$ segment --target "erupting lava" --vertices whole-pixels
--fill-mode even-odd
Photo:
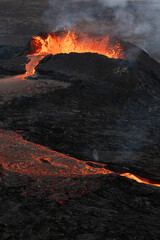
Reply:
[[[34,36],[30,44],[30,52],[28,56],[31,60],[27,65],[26,68],[26,76],[28,76],[34,74],[36,65],[38,65],[39,61],[44,57],[49,54],[55,55],[57,54],[64,53],[68,54],[72,52],[81,53],[85,53],[89,52],[92,53],[96,53],[110,57],[108,58],[123,59],[124,55],[123,50],[118,42],[111,43],[109,39],[109,36],[102,36],[100,37],[88,35],[85,33],[76,34],[76,32],[74,31],[65,31],[63,32],[57,32],[50,34],[44,34],[41,36]]]

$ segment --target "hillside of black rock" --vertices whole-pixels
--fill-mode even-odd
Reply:
[[[133,170],[138,171],[153,178],[160,178],[159,172],[160,168],[159,153],[159,140],[160,127],[159,123],[160,111],[159,103],[160,89],[160,65],[147,54],[134,46],[132,49],[132,54],[128,51],[126,59],[120,60],[110,59],[101,55],[88,53],[82,54],[73,53],[69,54],[61,54],[54,56],[50,55],[44,58],[36,68],[39,78],[68,82],[68,88],[56,87],[52,93],[35,96],[28,99],[24,99],[19,97],[15,98],[10,105],[6,104],[1,110],[1,120],[5,122],[5,128],[10,129],[19,129],[24,131],[23,136],[27,139],[40,144],[44,145],[61,152],[78,158],[84,160],[93,160],[113,164],[125,165]]]
[[[2,45],[4,46],[0,46],[0,78],[1,78],[5,76],[9,76],[23,74],[26,72],[25,66],[28,61],[27,57],[26,56],[26,48],[20,46]]]
[[[18,130],[21,135],[29,141],[34,142],[82,160],[87,160],[106,163],[110,169],[118,172],[122,170],[156,181],[160,181],[160,93],[160,65],[145,52],[132,45],[126,45],[126,58],[121,60],[111,59],[101,55],[88,53],[80,54],[74,53],[68,54],[50,55],[45,57],[36,68],[37,76],[33,81],[52,81],[55,86],[46,93],[24,97],[19,94],[8,102],[4,103],[0,111],[1,129],[12,130]],[[1,179],[11,178],[12,181],[0,181],[1,194],[0,198],[1,202],[0,233],[1,239],[58,239],[63,240],[74,239],[78,240],[133,239],[159,239],[160,234],[159,225],[160,218],[159,199],[160,191],[158,187],[141,184],[114,174],[103,176],[99,188],[91,193],[87,193],[79,198],[71,199],[62,205],[51,200],[46,196],[30,197],[21,195],[21,190],[35,187],[33,178],[18,184],[16,175],[10,176],[4,174],[1,168]],[[25,55],[23,60],[18,57],[20,64],[24,64],[26,60]],[[12,68],[10,60],[5,62]]]
[[[160,232],[159,227],[160,212],[159,207],[159,200],[160,194],[159,189],[141,184],[136,183],[118,176],[110,175],[101,179],[101,187],[96,191],[90,194],[86,194],[79,198],[71,199],[62,205],[61,204],[48,199],[47,197],[37,198],[20,196],[22,190],[27,186],[24,184],[18,185],[14,187],[10,187],[8,183],[4,184],[0,183],[0,189],[1,193],[0,198],[1,202],[0,209],[0,235],[1,239],[28,240],[37,240],[41,239],[46,240],[52,239],[67,240],[103,240],[114,239],[118,240],[125,239],[130,240],[137,239],[142,240],[159,239]],[[32,179],[28,179],[28,185],[32,186],[34,183]],[[11,177],[14,181],[14,176]]]

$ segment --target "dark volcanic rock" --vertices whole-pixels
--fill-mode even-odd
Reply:
[[[0,75],[5,76],[10,76],[15,75],[24,74],[26,71],[25,67],[27,62],[29,61],[26,56],[17,56],[19,57],[14,57],[7,61],[0,61]]]
[[[123,60],[110,59],[101,55],[88,53],[82,54],[73,53],[69,54],[61,54],[54,56],[50,55],[44,58],[36,68],[37,72],[52,81],[56,80],[69,82],[70,86],[66,88],[55,87],[54,92],[33,97],[28,99],[25,103],[18,98],[12,101],[11,105],[5,105],[1,110],[1,121],[5,121],[5,127],[8,129],[19,129],[24,130],[23,136],[27,139],[46,146],[66,154],[85,160],[92,160],[129,167],[131,171],[152,178],[159,179],[160,163],[159,159],[160,129],[159,121],[160,113],[159,101],[160,91],[160,65],[155,61],[146,53],[134,46],[128,48],[127,44],[126,51],[127,58]]]
[[[119,64],[123,61],[120,59],[113,59],[107,58],[103,55],[99,55],[99,58],[94,57],[99,54],[85,53],[81,54],[75,53],[69,54],[60,54],[53,56],[54,55],[49,55],[44,58],[37,67],[37,71],[42,74],[52,75],[56,72],[67,74],[68,76],[72,76],[80,74],[82,75],[83,79],[89,78],[90,79],[98,75],[98,79],[103,79],[103,77],[107,76],[111,70],[109,67],[113,68],[116,62]],[[160,75],[159,63],[149,56],[146,52],[134,45],[127,42],[122,42],[124,41],[116,40],[119,42],[123,49],[125,57],[124,61],[130,66],[130,68],[136,65],[142,65],[147,71],[147,67],[157,73],[156,74]],[[115,39],[112,40],[115,41]],[[101,73],[101,78],[100,76]]]
[[[0,184],[0,189],[1,193],[0,198],[1,203],[0,206],[0,239],[33,240],[37,240],[41,239],[46,240],[50,239],[69,240],[94,240],[104,240],[113,239],[117,240],[126,239],[130,240],[137,239],[142,240],[159,239],[160,230],[159,229],[159,221],[160,217],[159,200],[160,194],[159,189],[150,187],[113,175],[102,177],[101,182],[101,188],[91,194],[86,194],[79,198],[72,199],[64,203],[64,205],[50,200],[46,197],[35,198],[29,197],[24,197],[20,195],[21,191],[26,188],[26,183],[17,184],[17,187],[11,187],[8,183]],[[31,179],[27,179],[27,184],[31,186],[35,184]],[[14,182],[14,176],[11,175],[12,179]]]
[[[104,162],[115,171],[130,172],[156,181],[160,180],[160,126],[159,122],[160,116],[160,80],[159,65],[142,50],[137,57],[127,54],[129,59],[121,60],[109,59],[103,56],[95,54],[76,54],[48,56],[42,60],[37,69],[43,79],[47,78],[54,83],[54,90],[45,94],[38,94],[31,97],[23,97],[19,94],[8,103],[4,104],[0,110],[1,128],[16,130],[20,130],[20,134],[26,139],[47,146],[52,149],[85,160],[91,160]],[[2,166],[0,166],[0,213],[0,239],[33,240],[43,239],[76,240],[90,239],[94,240],[123,239],[159,239],[160,233],[159,224],[160,214],[159,203],[160,191],[158,187],[142,184],[114,174],[99,177],[99,188],[91,193],[87,193],[79,198],[69,199],[64,204],[50,199],[45,190],[51,188],[49,183],[46,189],[45,182],[38,180],[37,186],[34,178],[23,175],[24,173],[5,172]],[[41,157],[39,163],[46,169],[52,167],[49,161]],[[73,181],[67,184],[68,179],[63,178],[67,185],[66,192],[70,190]],[[79,184],[80,189],[88,180],[88,176]],[[96,168],[96,164],[88,162],[88,165]],[[55,188],[58,193],[61,186],[57,184]],[[93,183],[97,184],[97,178],[92,177]],[[21,148],[18,141],[12,148],[16,149],[16,144]],[[44,196],[38,194],[43,190]],[[13,156],[8,153],[11,161]],[[8,150],[6,144],[4,148]],[[36,152],[31,147],[31,151]],[[26,152],[25,159],[28,156]],[[5,155],[3,147],[3,155]],[[20,160],[24,160],[23,156]],[[55,180],[59,182],[59,178]]]
[[[8,46],[0,46],[0,76],[6,76],[24,74],[26,71],[25,66],[28,61],[27,57],[26,56],[26,48],[22,47]]]
[[[24,47],[18,46],[4,45],[5,46],[0,46],[0,60],[7,60],[11,58],[12,57],[13,57],[18,54],[24,50]]]
[[[121,60],[110,59],[102,55],[95,54],[89,53],[77,54],[79,53],[73,53],[69,54],[60,54],[53,56],[54,55],[49,55],[42,60],[41,60],[39,64],[36,68],[36,71],[41,74],[48,75],[56,78],[62,75],[65,81],[65,78],[72,80],[70,81],[79,80],[97,82],[104,82],[109,76],[113,75],[113,69],[114,69],[120,65],[121,61]]]
[[[114,239],[118,240],[123,239],[158,239],[160,232],[159,225],[160,211],[159,206],[160,188],[153,186],[148,186],[111,173],[110,175],[107,170],[106,175],[101,174],[100,169],[104,171],[104,164],[82,162],[55,152],[43,147],[23,140],[16,132],[0,130],[0,136],[1,150],[0,181],[0,239],[33,240],[44,239],[42,240],[55,239],[63,240],[93,239],[97,240],[102,239]],[[92,168],[87,167],[92,166]]]

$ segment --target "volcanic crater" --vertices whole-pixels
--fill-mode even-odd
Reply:
[[[109,58],[102,54],[86,52],[76,52],[62,53],[54,55],[40,54],[34,75],[22,80],[30,85],[16,88],[10,91],[1,91],[0,125],[1,159],[1,201],[5,203],[5,208],[9,207],[10,211],[6,217],[6,225],[1,223],[0,227],[3,237],[7,234],[12,240],[16,236],[20,239],[29,239],[24,227],[30,228],[32,239],[59,239],[127,239],[158,239],[160,212],[159,208],[160,162],[159,157],[160,137],[160,126],[159,122],[160,114],[160,65],[144,51],[136,46],[119,40],[124,54],[122,58]],[[10,75],[25,74],[25,66],[28,61],[27,56],[31,56],[31,64],[34,56],[28,53],[26,48],[17,53],[7,60],[1,56],[0,67],[0,73],[2,77]],[[42,228],[39,234],[42,238],[37,238],[37,230],[32,227],[35,220]],[[5,215],[2,204],[0,209],[3,213],[2,222]],[[31,216],[31,224],[25,221]],[[18,211],[18,220],[14,217]],[[14,221],[17,225],[13,231]],[[42,217],[37,219],[38,214]],[[124,225],[129,227],[124,229]]]

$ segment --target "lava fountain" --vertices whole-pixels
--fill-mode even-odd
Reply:
[[[41,34],[41,36],[34,36],[30,43],[30,51],[27,57],[31,60],[30,61],[26,66],[26,76],[29,76],[34,74],[35,72],[35,68],[38,64],[40,60],[42,60],[45,56],[50,54],[54,55],[62,53],[64,54],[68,54],[72,52],[81,53],[85,53],[89,52],[92,53],[96,53],[110,57],[108,58],[122,59],[124,58],[124,54],[123,50],[118,41],[112,42],[110,40],[109,36],[97,36],[89,35],[85,33],[80,33],[78,34],[74,31],[65,31],[61,32],[57,32],[49,34],[44,34],[46,33]]]

